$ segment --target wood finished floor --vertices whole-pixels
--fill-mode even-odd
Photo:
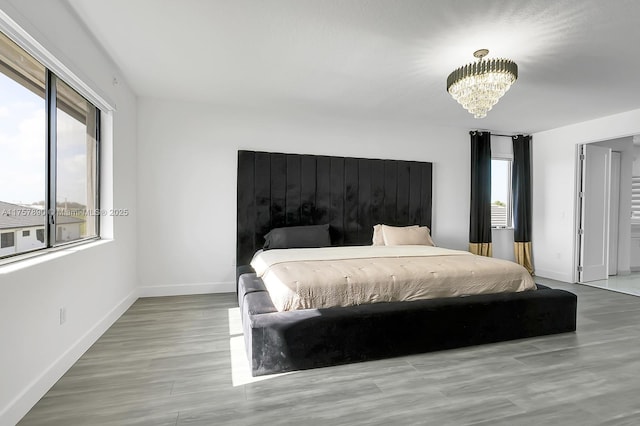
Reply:
[[[367,425],[411,424],[448,425],[638,425],[640,421],[640,298],[589,287],[551,282],[554,287],[565,288],[578,294],[578,332],[299,372],[235,386],[232,380],[232,352],[230,338],[237,326],[229,314],[236,309],[234,295],[223,294],[140,299],[98,340],[21,421],[19,425],[276,425],[280,424]]]

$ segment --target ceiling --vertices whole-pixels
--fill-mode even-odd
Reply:
[[[138,96],[204,102],[225,107],[261,111],[293,112],[376,120],[406,120],[471,129],[530,133],[640,108],[640,0],[550,0],[528,1],[498,0],[173,0],[68,0],[71,7],[110,55]],[[519,80],[484,119],[475,119],[446,93],[446,77],[453,69],[473,61],[472,53],[482,47],[490,50],[489,57],[506,57],[519,65]]]

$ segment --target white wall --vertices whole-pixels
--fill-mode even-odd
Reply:
[[[576,145],[629,136],[640,133],[640,109],[534,134],[532,143],[533,181],[533,233],[532,237],[534,261],[537,275],[569,282],[575,282],[575,226]]]
[[[40,228],[44,233],[44,229],[41,225],[40,227],[32,227],[20,229],[17,229],[15,235],[16,244],[15,249],[16,252],[21,252],[33,249],[44,247],[44,242],[37,240],[37,232]],[[23,235],[24,231],[28,231],[29,235],[25,237]]]
[[[141,219],[138,230],[140,294],[164,294],[182,291],[234,291],[235,268],[236,178],[237,149],[245,149],[281,152],[429,161],[434,162],[433,237],[437,244],[451,248],[468,249],[470,167],[469,134],[464,130],[430,127],[420,123],[365,121],[352,121],[339,117],[324,117],[293,111],[286,112],[266,111],[259,113],[214,107],[210,105],[143,98],[139,100],[138,154],[139,210]]]
[[[515,262],[514,243],[514,231],[513,227],[508,229],[492,229],[492,245],[493,257],[495,258],[507,260]]]
[[[119,71],[87,34],[84,28],[68,10],[66,2],[59,0],[40,1],[0,0],[0,8],[90,86],[116,104],[117,110],[105,120],[105,136],[102,149],[102,207],[130,208],[131,216],[104,220],[104,230],[107,235],[115,235],[114,240],[44,256],[0,267],[0,424],[15,424],[95,340],[135,299],[137,282],[136,259],[136,99],[123,81],[117,86],[112,85],[113,78]],[[59,308],[66,307],[67,319],[65,325],[59,325]],[[112,120],[113,133],[107,128]]]
[[[76,240],[81,238],[81,231],[79,222],[74,224],[70,224],[58,225],[56,228],[56,237],[57,241],[69,241]]]

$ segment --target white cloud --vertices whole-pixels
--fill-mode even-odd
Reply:
[[[0,200],[12,202],[23,202],[28,203],[44,199],[45,191],[45,112],[43,108],[32,108],[31,110],[22,112],[18,117],[14,116],[9,119],[0,116],[0,172],[3,176],[0,180]],[[10,107],[0,106],[0,110],[6,108],[14,112]]]

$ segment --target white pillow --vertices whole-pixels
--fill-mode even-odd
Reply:
[[[373,232],[372,245],[375,246],[381,246],[385,245],[384,236],[383,238],[382,229],[383,224],[378,224],[373,226]],[[406,228],[418,228],[418,225],[412,225],[407,227]],[[394,227],[386,225],[383,225],[392,228],[403,228],[405,227]]]
[[[431,238],[429,228],[425,226],[421,227],[393,227],[385,225],[382,225],[382,232],[385,245],[389,246],[402,245],[420,245],[435,246]]]

